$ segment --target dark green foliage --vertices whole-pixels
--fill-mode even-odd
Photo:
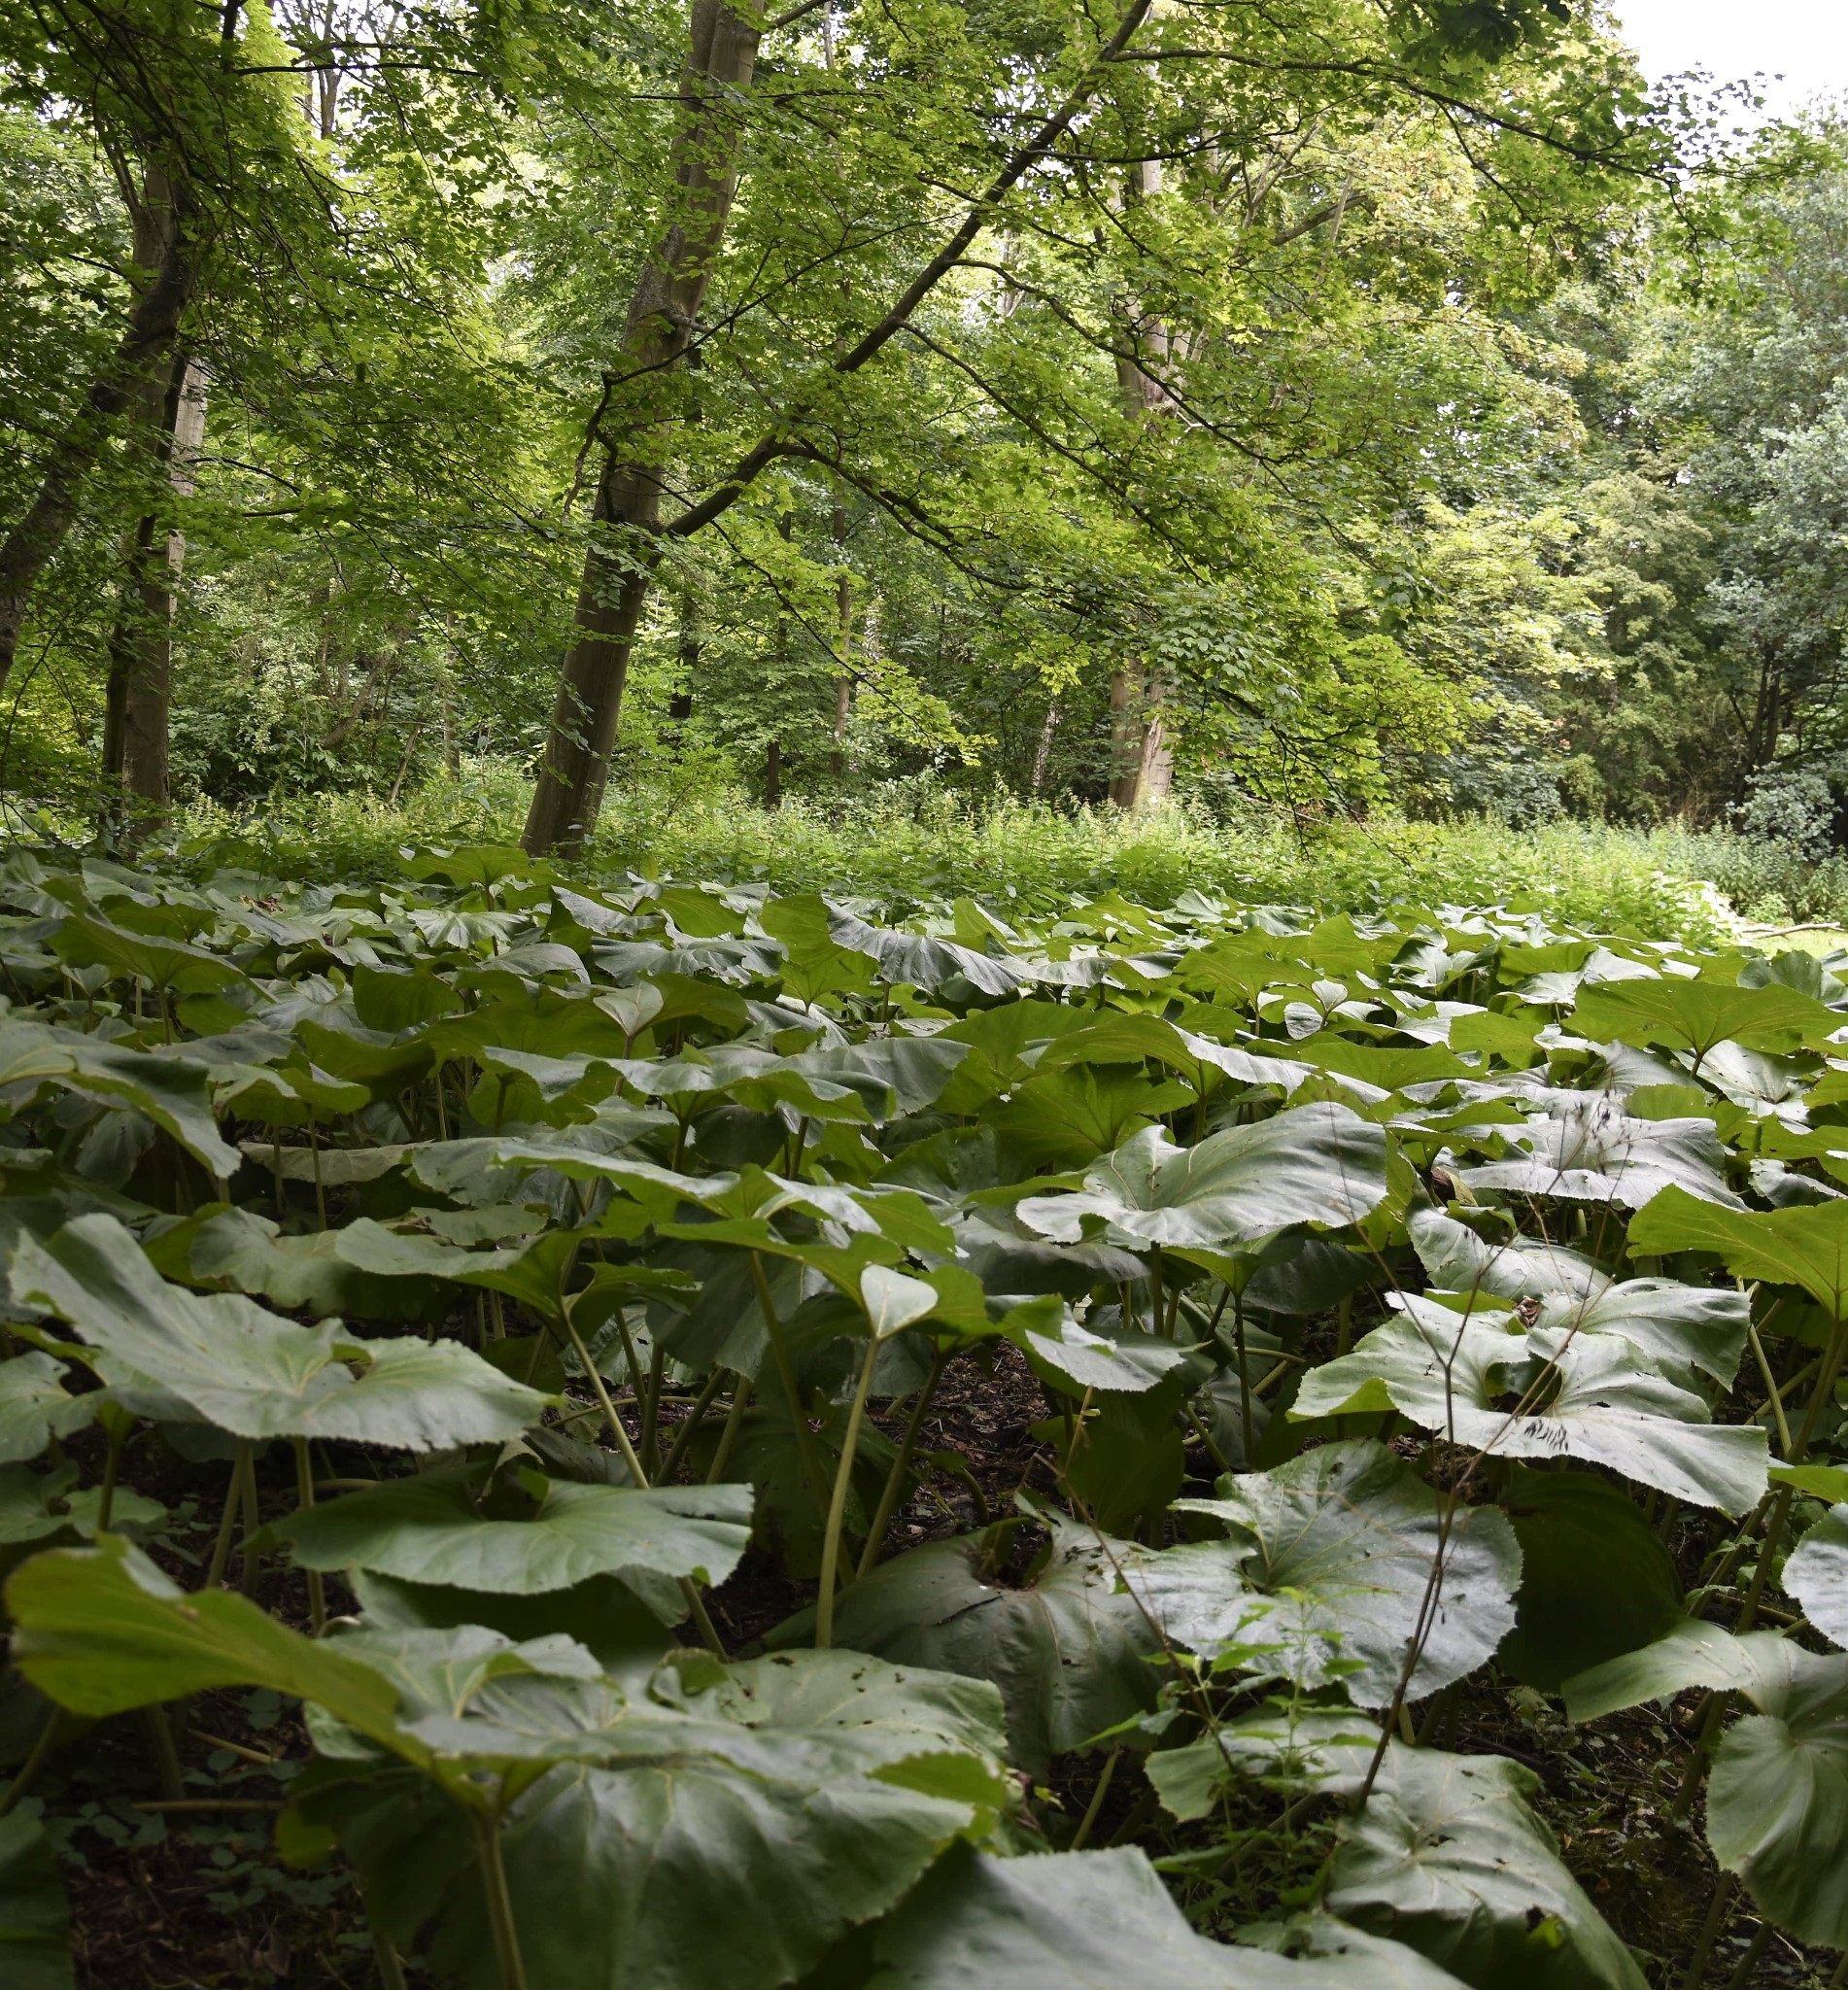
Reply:
[[[188,883],[15,859],[5,878],[4,1218],[14,1351],[0,1367],[0,1492],[17,1701],[36,1687],[82,1721],[238,1685],[305,1701],[318,1759],[291,1785],[279,1835],[291,1859],[345,1858],[382,1939],[462,1983],[619,1979],[644,1955],[651,1982],[960,1984],[984,1954],[1035,1975],[1053,1916],[1075,1969],[1107,1968],[1128,1919],[1192,1981],[1634,1986],[1633,1964],[1560,1864],[1523,1774],[1503,1759],[1385,1739],[1500,1679],[1557,1691],[1584,1717],[1696,1684],[1741,1691],[1754,1708],[1717,1737],[1706,1831],[1762,1911],[1804,1940],[1844,1933],[1824,1842],[1838,1809],[1839,1661],[1749,1622],[1778,1593],[1831,1639],[1848,1632],[1841,1579],[1848,1471],[1831,1405],[1848,1304],[1830,1052],[1848,996],[1831,964],[1567,931],[1499,908],[1321,919],[1206,899],[1159,913],[1113,895],[1051,919],[962,902],[916,915],[738,885],[568,885],[492,843],[408,857],[394,884],[257,897],[235,873]],[[1165,1903],[1140,1854],[1086,1852],[1095,1823],[1027,1807],[1008,1763],[1053,1789],[1080,1759],[1151,1792],[1135,1827],[1178,1877],[1239,1860],[1287,1803],[1311,1821],[1259,1890]],[[978,1398],[1002,1365],[1039,1395],[1008,1487],[930,1432],[946,1377]],[[1743,1635],[1689,1616],[1661,1532],[1661,1498],[1739,1517],[1735,1559],[1710,1563],[1694,1608],[1737,1600]],[[188,1458],[208,1492],[184,1587],[147,1557],[189,1525],[136,1483],[160,1457]],[[20,1941],[58,1979],[57,1903],[19,1811]],[[226,1585],[268,1562],[280,1583],[268,1612]],[[1342,1914],[1277,1923],[1272,1885]]]

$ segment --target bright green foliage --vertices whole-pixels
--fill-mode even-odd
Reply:
[[[1824,1844],[1838,1828],[1840,1665],[1794,1637],[1689,1619],[1671,1546],[1721,1510],[1759,1557],[1751,1603],[1841,1636],[1841,1522],[1797,1501],[1848,1494],[1834,1393],[1844,1355],[1831,1020],[1848,994],[1802,965],[1560,929],[1502,909],[1311,917],[1198,897],[1158,913],[1112,895],[1046,916],[961,902],[916,913],[750,885],[561,885],[502,848],[461,846],[383,885],[271,899],[232,873],[195,884],[17,865],[0,952],[17,989],[0,1213],[16,1342],[0,1372],[0,1531],[18,1677],[86,1720],[240,1685],[302,1700],[318,1760],[291,1784],[280,1836],[292,1858],[344,1858],[378,1932],[440,1981],[825,1982],[958,1986],[1003,1966],[1032,1983],[1120,1971],[1124,1941],[1179,1981],[1634,1986],[1633,1967],[1561,1865],[1523,1771],[1395,1738],[1500,1680],[1566,1695],[1576,1719],[1704,1685],[1752,1702],[1716,1735],[1705,1828],[1762,1910],[1800,1940],[1848,1935]],[[1131,1833],[1176,1875],[1235,1869],[1253,1834],[1280,1874],[1182,1918],[1139,1850],[1090,1851],[1097,1823],[1036,1799],[1030,1826],[1015,1772],[1057,1790],[1075,1762],[1146,1790]],[[1000,1487],[935,1433],[945,1390],[978,1407],[1002,1363],[1021,1418],[1022,1480]],[[136,1483],[156,1438],[195,1463],[203,1527],[185,1589],[148,1559],[187,1522]],[[159,948],[68,968],[64,921],[84,935],[155,927],[216,971],[182,991]],[[1603,992],[1625,996],[1637,1042],[1582,1028]],[[1657,1027],[1696,991],[1733,1034]],[[273,1613],[227,1587],[271,1564]],[[1800,1045],[1747,1046],[1747,1013]],[[1800,1381],[1762,1408],[1764,1369]]]

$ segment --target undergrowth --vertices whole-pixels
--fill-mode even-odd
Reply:
[[[1328,909],[1386,908],[1396,903],[1506,903],[1561,920],[1707,942],[1729,936],[1736,917],[1767,924],[1848,920],[1848,860],[1812,865],[1775,845],[1728,832],[1638,831],[1570,821],[1515,826],[1498,821],[1301,820],[1256,808],[1233,817],[1182,803],[1138,818],[998,798],[982,806],[925,783],[891,783],[840,805],[795,799],[769,810],[742,792],[689,779],[657,778],[611,794],[585,873],[593,878],[761,879],[779,891],[817,889],[902,904],[963,895],[1038,911],[1114,890],[1140,903],[1168,907],[1189,890]],[[176,854],[211,866],[230,860],[290,879],[393,875],[402,847],[460,841],[517,841],[528,793],[523,778],[506,763],[472,762],[458,781],[433,784],[391,806],[359,794],[291,799],[244,819],[204,804],[186,813]]]

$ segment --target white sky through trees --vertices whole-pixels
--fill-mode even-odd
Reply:
[[[1840,0],[1612,0],[1611,9],[1653,81],[1699,67],[1711,72],[1717,83],[1730,82],[1762,71],[1766,116],[1787,116],[1819,97],[1848,97],[1848,5]]]

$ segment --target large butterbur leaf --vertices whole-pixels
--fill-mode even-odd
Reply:
[[[1660,1045],[1693,1052],[1696,1066],[1715,1046],[1726,1041],[1760,1049],[1788,1048],[1804,1040],[1822,1040],[1841,1025],[1841,1017],[1812,996],[1779,984],[1747,987],[1675,977],[1596,983],[1582,990],[1570,1020],[1574,1031],[1600,1043],[1618,1039],[1636,1045]]]
[[[1840,1852],[1848,1837],[1848,1656],[1816,1656],[1783,1640],[1779,1649],[1760,1648],[1758,1676],[1744,1691],[1759,1710],[1731,1724],[1715,1754],[1707,1790],[1706,1824],[1709,1843],[1721,1867],[1739,1873],[1759,1909],[1802,1940],[1848,1948],[1848,1872]]]
[[[1323,1921],[1303,1939],[1313,1957],[1302,1961],[1203,1939],[1184,1920],[1146,1857],[1134,1850],[1001,1859],[957,1847],[872,1936],[870,1969],[829,1978],[864,1990],[1108,1990],[1133,1983],[1141,1990],[1455,1990],[1455,1979],[1399,1945]]]
[[[92,1549],[58,1549],[37,1556],[13,1575],[6,1586],[6,1609],[16,1625],[11,1655],[22,1673],[56,1703],[86,1717],[100,1717],[227,1686],[260,1686],[325,1706],[347,1726],[387,1747],[408,1752],[395,1718],[397,1693],[372,1668],[278,1623],[241,1595],[222,1593],[188,1595],[141,1553],[120,1537],[106,1536]]]
[[[530,1980],[616,1986],[639,1980],[680,1990],[719,1981],[767,1990],[807,1970],[846,1929],[894,1905],[956,1836],[992,1817],[1007,1789],[999,1768],[1001,1702],[990,1687],[940,1675],[912,1674],[854,1653],[793,1654],[727,1669],[702,1661],[687,1686],[634,1705],[566,1638],[523,1647],[478,1628],[313,1641],[284,1628],[235,1595],[188,1596],[120,1540],[92,1551],[52,1551],[16,1574],[7,1591],[20,1668],[65,1706],[95,1716],[226,1685],[258,1685],[310,1699],[332,1759],[296,1797],[303,1815],[343,1836],[382,1924],[406,1945],[429,1920],[434,1967],[470,1984],[494,1985],[497,1971],[467,1840],[448,1797],[479,1808],[492,1800],[483,1768],[519,1769],[527,1786],[500,1830],[516,1928]],[[341,1739],[342,1730],[366,1738],[383,1756]]]
[[[1454,1756],[1394,1743],[1359,1815],[1346,1825],[1330,1876],[1327,1904],[1337,1913],[1414,1947],[1476,1990],[1645,1990],[1643,1973],[1563,1866],[1552,1834],[1529,1807],[1539,1782],[1530,1772],[1501,1758]]]
[[[503,1832],[504,1862],[528,1979],[617,1990],[639,1981],[667,1990],[703,1990],[712,1982],[765,1990],[802,1975],[848,1930],[895,1905],[958,1836],[991,1815],[1005,1789],[998,1763],[1000,1702],[990,1688],[969,1681],[903,1670],[855,1653],[795,1653],[710,1672],[710,1684],[614,1711],[595,1682],[490,1681],[441,1732],[451,1746],[490,1754],[570,1755],[514,1803]],[[329,1780],[303,1800],[303,1810],[339,1832],[386,1926],[407,1943],[427,1924],[431,1965],[446,1976],[490,1990],[497,1976],[480,1889],[450,1826],[395,1779],[356,1770],[346,1786]]]
[[[215,1177],[229,1177],[242,1165],[242,1153],[222,1140],[213,1116],[204,1073],[195,1065],[132,1049],[79,1033],[13,1019],[0,1026],[0,1085],[21,1084],[46,1079],[90,1095],[133,1106],[166,1131]]]
[[[42,1821],[17,1810],[0,1819],[0,1976],[11,1990],[72,1990],[74,1970],[69,1944],[70,1913],[56,1853]]]
[[[1386,1141],[1382,1129],[1340,1105],[1326,1103],[1290,1110],[1266,1120],[1214,1134],[1192,1148],[1177,1148],[1159,1128],[1148,1128],[1087,1172],[1082,1188],[1073,1194],[1028,1198],[1017,1207],[1021,1219],[1054,1241],[1078,1242],[1087,1217],[1107,1223],[1115,1234],[1148,1244],[1221,1251],[1303,1222],[1342,1225],[1357,1221],[1380,1204],[1386,1194]]]
[[[1838,1647],[1848,1648],[1848,1504],[1837,1504],[1802,1538],[1784,1565],[1783,1586],[1801,1607],[1810,1624]]]
[[[69,1394],[62,1386],[63,1367],[45,1353],[32,1352],[0,1363],[0,1465],[36,1458],[52,1436],[65,1436],[90,1419],[95,1405],[84,1397]]]
[[[1710,1845],[1721,1867],[1740,1874],[1760,1911],[1802,1940],[1848,1948],[1848,1872],[1839,1854],[1848,1827],[1848,1654],[1818,1655],[1769,1631],[1733,1636],[1713,1624],[1684,1623],[1656,1643],[1566,1682],[1567,1709],[1573,1719],[1586,1720],[1694,1687],[1739,1693],[1756,1709],[1728,1727],[1715,1753],[1707,1788],[1706,1826]]]
[[[989,1680],[1000,1689],[1006,1705],[1011,1759],[1042,1774],[1055,1757],[1153,1706],[1157,1677],[1149,1659],[1161,1648],[1142,1605],[1119,1588],[1118,1571],[1143,1551],[1053,1515],[1049,1549],[1025,1579],[1004,1578],[987,1568],[985,1538],[965,1536],[925,1545],[881,1565],[840,1596],[833,1634],[838,1645],[869,1651],[899,1663]],[[812,1613],[804,1613],[787,1628],[792,1640],[811,1635]]]
[[[1618,1100],[1601,1094],[1564,1103],[1507,1136],[1508,1158],[1457,1167],[1457,1177],[1474,1192],[1489,1188],[1507,1194],[1610,1204],[1640,1211],[1670,1186],[1735,1209],[1743,1206],[1724,1177],[1725,1151],[1711,1123],[1703,1118],[1647,1120],[1626,1115]]]
[[[1650,1643],[1670,1629],[1681,1609],[1681,1588],[1675,1565],[1658,1532],[1635,1503],[1608,1482],[1588,1472],[1516,1468],[1501,1498],[1522,1549],[1523,1568],[1516,1628],[1497,1655],[1503,1673],[1531,1686],[1556,1691],[1564,1679]]]
[[[1732,1381],[1745,1346],[1749,1305],[1740,1290],[1693,1286],[1658,1277],[1618,1282],[1588,1259],[1562,1247],[1526,1239],[1501,1245],[1490,1244],[1452,1218],[1426,1210],[1413,1212],[1408,1225],[1434,1287],[1470,1296],[1539,1300],[1536,1324],[1578,1334],[1611,1333],[1630,1341],[1653,1360],[1700,1368],[1724,1384]]]
[[[1835,1321],[1848,1315],[1848,1200],[1762,1211],[1728,1211],[1692,1195],[1670,1189],[1631,1223],[1628,1240],[1632,1253],[1713,1252],[1737,1278],[1797,1287],[1810,1294]]]
[[[154,1415],[172,1415],[174,1403],[239,1437],[320,1436],[419,1451],[514,1437],[554,1400],[506,1378],[459,1343],[415,1339],[361,1341],[343,1335],[335,1322],[300,1328],[237,1294],[194,1294],[161,1280],[130,1234],[111,1217],[76,1218],[43,1248],[27,1239],[15,1254],[12,1277],[16,1297],[55,1310],[105,1356],[100,1366],[123,1400]]]
[[[538,1595],[607,1573],[636,1583],[651,1577],[719,1583],[734,1570],[749,1540],[752,1495],[748,1486],[639,1488],[549,1481],[532,1472],[522,1476],[535,1495],[529,1519],[492,1518],[476,1500],[485,1474],[458,1465],[395,1480],[308,1508],[272,1525],[271,1534],[290,1543],[299,1563],[316,1569],[359,1568],[412,1582],[515,1595]]]
[[[1227,1527],[1228,1539],[1176,1547],[1125,1567],[1124,1579],[1167,1635],[1188,1648],[1310,1689],[1338,1678],[1362,1706],[1384,1706],[1395,1696],[1417,1629],[1425,1628],[1410,1693],[1419,1698],[1473,1671],[1490,1657],[1514,1624],[1522,1558],[1509,1523],[1496,1508],[1459,1508],[1446,1537],[1441,1500],[1398,1458],[1375,1442],[1351,1442],[1318,1448],[1270,1472],[1224,1480],[1218,1499],[1184,1501],[1185,1510],[1215,1518]],[[1443,1568],[1431,1609],[1425,1604],[1440,1555]]]
[[[1460,1314],[1430,1300],[1406,1295],[1398,1318],[1363,1337],[1352,1354],[1315,1369],[1304,1379],[1293,1409],[1299,1417],[1388,1408],[1463,1447],[1517,1458],[1577,1458],[1699,1504],[1737,1514],[1755,1504],[1767,1486],[1768,1441],[1762,1427],[1713,1424],[1703,1396],[1648,1363],[1634,1344],[1618,1335],[1578,1334],[1554,1328],[1524,1331],[1512,1314]]]

